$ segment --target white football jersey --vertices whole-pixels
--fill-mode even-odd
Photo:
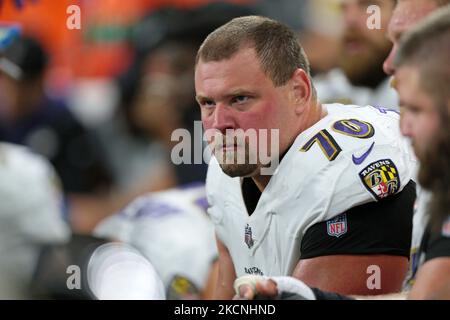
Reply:
[[[324,75],[320,75],[314,79],[315,88],[316,88],[319,100],[328,103],[333,103],[338,102],[347,104],[364,105],[374,105],[399,110],[398,103],[398,95],[394,89],[390,86],[390,78],[388,77],[383,81],[374,89],[367,87],[358,87],[351,84],[341,69],[334,69]]]
[[[214,234],[214,228],[206,212],[207,204],[204,185],[200,186],[176,189],[149,194],[138,198],[129,205],[121,212],[106,219],[98,225],[94,233],[98,236],[106,237],[119,240],[134,246],[151,262],[161,277],[167,288],[175,276],[184,277],[193,283],[199,289],[203,288],[213,262],[217,256]]]
[[[15,299],[28,298],[27,287],[37,260],[40,244],[57,243],[68,240],[70,233],[69,227],[63,219],[62,207],[63,201],[57,178],[53,169],[49,163],[40,156],[34,154],[23,147],[10,144],[0,143],[0,299]]]
[[[337,104],[323,105],[328,110],[328,115],[299,135],[278,166],[261,196],[254,212],[249,217],[243,198],[241,188],[242,178],[232,178],[223,173],[215,158],[211,160],[207,178],[207,194],[210,205],[209,212],[214,223],[217,235],[229,250],[238,277],[246,274],[281,275],[291,275],[301,255],[300,248],[303,235],[314,224],[330,219],[353,207],[377,200],[400,191],[411,179],[415,171],[416,162],[407,140],[402,138],[399,129],[399,115],[395,112],[369,106],[365,107]]]

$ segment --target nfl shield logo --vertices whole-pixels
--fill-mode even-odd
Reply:
[[[327,221],[327,231],[328,235],[332,236],[339,237],[347,232],[347,220],[346,215],[345,213]]]
[[[245,235],[244,240],[250,250],[253,247],[254,243],[254,241],[252,237],[252,230],[248,223],[245,228]]]

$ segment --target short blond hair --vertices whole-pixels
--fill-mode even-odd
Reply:
[[[285,25],[277,21],[265,17],[257,16],[247,16],[234,19],[214,31],[205,39],[198,52],[196,62],[197,64],[200,60],[204,62],[219,61],[231,58],[235,54],[243,47],[248,46],[254,48],[264,73],[271,79],[275,86],[279,86],[283,85],[290,79],[297,68],[302,68],[310,77],[310,67],[307,57],[294,32]]]

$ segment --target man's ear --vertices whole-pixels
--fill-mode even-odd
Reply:
[[[302,113],[307,105],[309,105],[312,98],[312,86],[311,81],[309,77],[303,69],[298,68],[294,73],[291,79],[291,88],[293,95],[295,106],[295,112],[298,114]]]

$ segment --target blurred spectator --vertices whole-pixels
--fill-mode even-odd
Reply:
[[[57,100],[48,95],[45,90],[44,77],[49,57],[37,41],[27,37],[21,37],[12,43],[5,51],[0,61],[0,66],[2,95],[0,103],[0,140],[29,146],[34,151],[46,157],[51,161],[62,181],[64,191],[71,193],[89,193],[101,190],[109,184],[109,177],[104,167],[93,138],[74,117],[63,101]]]
[[[196,8],[183,10],[172,8],[164,8],[149,14],[133,29],[131,41],[136,51],[136,58],[131,68],[118,80],[122,98],[119,109],[113,120],[102,125],[99,129],[99,136],[117,185],[120,190],[133,190],[135,195],[176,185],[205,180],[206,174],[206,163],[173,165],[170,159],[170,151],[180,141],[172,141],[171,136],[175,129],[184,128],[194,134],[194,120],[200,120],[199,109],[196,105],[193,80],[193,73],[196,51],[204,37],[212,30],[234,17],[254,13],[248,7],[223,3],[215,3]],[[191,141],[193,146],[195,140],[202,146],[202,136],[195,136]]]
[[[54,170],[48,162],[39,156],[33,154],[23,147],[8,144],[0,143],[0,292],[0,299],[23,299],[30,298],[29,284],[36,264],[41,246],[45,244],[58,243],[63,243],[69,239],[69,228],[63,220],[62,209],[62,196]]]
[[[341,6],[344,29],[340,39],[340,50],[338,56],[338,68],[332,70],[325,75],[317,77],[316,86],[320,100],[328,102],[339,102],[347,104],[368,105],[380,105],[385,107],[398,109],[398,99],[394,89],[390,87],[389,78],[383,71],[382,65],[392,46],[386,37],[386,29],[394,8],[395,0],[384,1],[378,0],[369,3],[363,0],[341,0]],[[369,29],[367,22],[370,16],[367,11],[368,5],[376,5],[380,7],[381,29]]]
[[[173,165],[169,157],[172,149],[179,142],[171,140],[172,133],[179,128],[187,129],[194,135],[194,121],[199,119],[198,109],[194,104],[193,70],[196,48],[189,40],[181,41],[169,40],[162,43],[143,59],[142,74],[137,90],[135,100],[128,111],[131,120],[136,130],[151,138],[155,139],[162,144],[167,155],[166,163],[169,164],[174,173],[177,185],[197,181],[204,181],[206,176],[206,163]],[[192,144],[196,139],[201,146],[202,137],[200,135],[191,139]]]
[[[157,114],[152,113],[152,107],[141,107],[140,99],[146,99],[146,89],[142,81],[143,69],[132,69],[125,79],[127,88],[122,91],[121,103],[115,115],[108,121],[100,126],[97,131],[102,148],[106,156],[106,163],[110,168],[113,175],[115,189],[120,192],[128,192],[135,191],[136,195],[145,192],[163,189],[175,185],[175,180],[173,176],[170,160],[167,155],[167,151],[162,143],[156,139],[157,132],[151,128],[155,121],[172,128],[171,123],[166,123],[166,114],[171,114],[175,122],[176,116],[169,110],[157,110]],[[159,97],[164,96],[169,89],[165,87],[167,83],[163,81],[159,84]],[[154,104],[165,103],[160,100],[155,100]]]
[[[328,72],[337,65],[339,46],[339,35],[342,29],[342,25],[339,14],[339,0],[304,0],[302,7],[302,11],[298,18],[303,20],[303,28],[299,29],[299,34],[302,45],[308,56],[311,68],[311,72],[313,76],[319,74]]]

